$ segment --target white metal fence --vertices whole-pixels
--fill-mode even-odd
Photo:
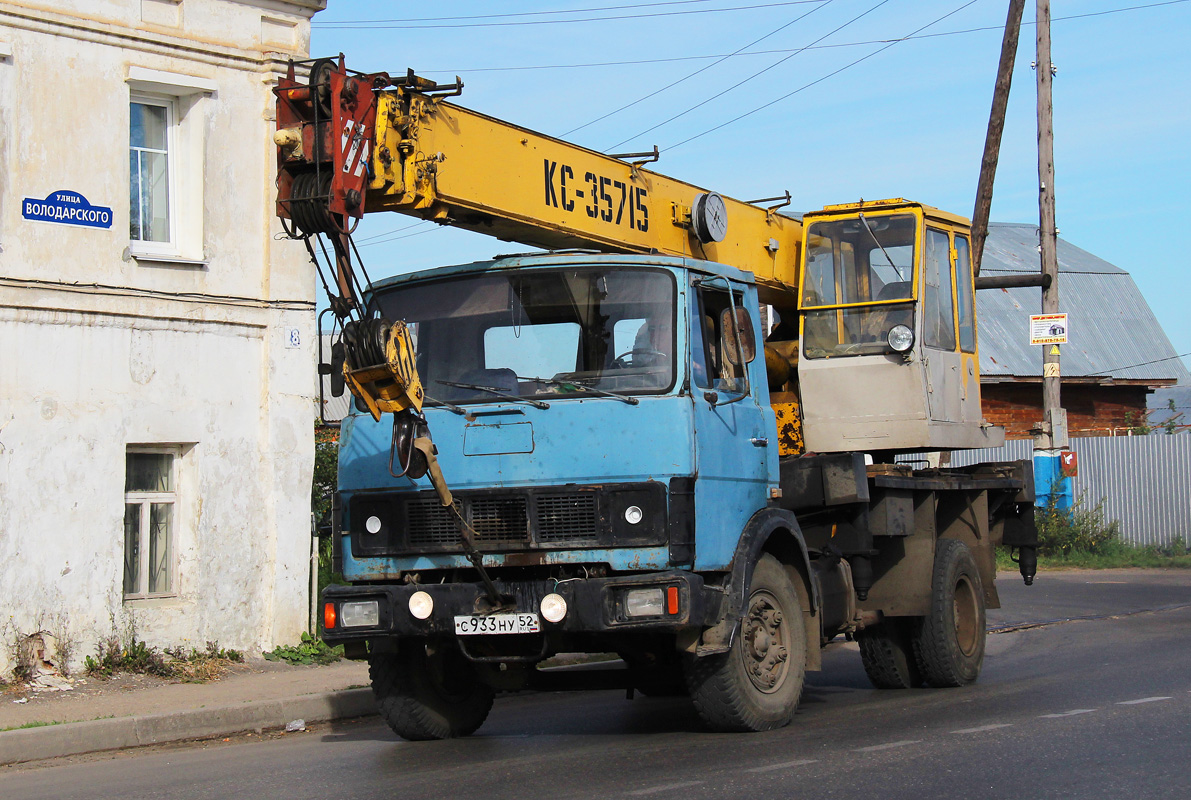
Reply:
[[[1077,453],[1079,477],[1073,479],[1074,498],[1088,509],[1101,503],[1107,519],[1120,521],[1122,539],[1140,545],[1167,545],[1178,535],[1186,542],[1191,541],[1191,435],[1152,435],[1144,436],[1073,438],[1071,449]],[[982,462],[1019,460],[1032,457],[1032,441],[1011,439],[1003,448],[953,452],[952,465],[964,465]]]

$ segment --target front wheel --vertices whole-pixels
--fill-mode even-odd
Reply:
[[[933,687],[959,687],[975,682],[981,670],[985,647],[986,631],[984,593],[978,568],[967,546],[954,539],[941,539],[937,542],[934,564],[930,610],[913,639],[915,657],[927,684]]]
[[[494,694],[490,687],[480,682],[470,664],[452,643],[432,647],[420,641],[403,641],[395,654],[376,654],[369,659],[369,674],[380,714],[395,733],[412,741],[452,738],[470,735],[484,722],[493,704]]]
[[[689,659],[686,666],[687,686],[699,714],[711,728],[722,731],[758,731],[776,729],[789,724],[797,708],[803,685],[807,646],[801,605],[786,569],[773,556],[763,555],[754,568],[745,615],[728,653]]]

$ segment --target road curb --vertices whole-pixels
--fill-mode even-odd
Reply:
[[[375,715],[377,711],[371,689],[363,688],[301,696],[282,700],[267,700],[222,707],[206,708],[143,716],[95,720],[0,732],[0,765],[184,740],[228,735],[261,728],[278,728],[295,719],[302,719],[309,723]]]

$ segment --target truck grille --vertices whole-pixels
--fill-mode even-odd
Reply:
[[[457,530],[451,515],[435,498],[409,500],[406,506],[408,539],[410,545],[419,548],[439,548],[457,545],[459,540]]]
[[[523,552],[544,549],[590,548],[663,544],[667,540],[665,485],[653,482],[607,486],[575,486],[496,490],[465,490],[455,493],[455,507],[474,532],[475,542],[484,552]],[[410,493],[361,493],[351,499],[352,552],[357,558],[412,553],[460,552],[462,548],[452,513],[441,506],[433,490]],[[648,511],[644,522],[632,525],[624,521],[624,509],[633,504]],[[381,529],[371,532],[363,530],[365,521],[373,517],[381,521]]]
[[[491,543],[502,542],[523,542],[529,540],[529,529],[527,519],[527,503],[525,497],[507,497],[505,498],[476,498],[467,503],[469,510],[469,521],[476,535],[477,542]]]
[[[545,543],[598,541],[596,498],[594,494],[576,492],[535,497],[535,536],[531,537],[531,530],[528,498],[524,496],[457,498],[456,505],[474,530],[477,543],[517,545],[534,541]],[[409,545],[419,548],[453,548],[459,544],[458,533],[450,514],[434,497],[409,500],[406,505],[406,527]]]
[[[590,492],[537,496],[536,501],[537,540],[544,543],[587,540],[593,542],[598,539],[598,522],[596,508],[596,496]]]

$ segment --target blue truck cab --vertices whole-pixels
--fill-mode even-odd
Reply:
[[[897,469],[873,476],[861,453],[780,456],[777,416],[771,398],[759,301],[752,275],[725,265],[681,257],[555,253],[510,257],[399,276],[374,285],[366,303],[383,318],[405,321],[425,394],[423,412],[454,502],[445,506],[427,478],[398,477],[392,461],[396,427],[356,410],[342,423],[334,531],[335,565],[347,584],[324,590],[323,637],[368,661],[380,710],[397,734],[414,739],[468,735],[481,725],[498,690],[614,686],[654,693],[689,693],[703,717],[718,730],[760,730],[788,724],[798,703],[805,669],[818,669],[820,647],[839,634],[870,630],[866,667],[908,685],[973,681],[983,654],[983,607],[996,602],[989,562],[1007,517],[983,506],[975,535],[945,528],[950,516],[925,518],[925,508],[946,508],[950,498],[991,490],[1016,509],[1023,481],[1003,473],[941,478],[933,485]],[[928,675],[904,666],[918,625],[930,620],[932,574],[946,549],[949,591],[970,605],[970,637]],[[619,669],[562,671],[542,666],[561,653],[613,653]],[[483,570],[468,558],[453,513],[467,523]],[[980,564],[968,552],[935,547],[938,537],[965,538]]]

